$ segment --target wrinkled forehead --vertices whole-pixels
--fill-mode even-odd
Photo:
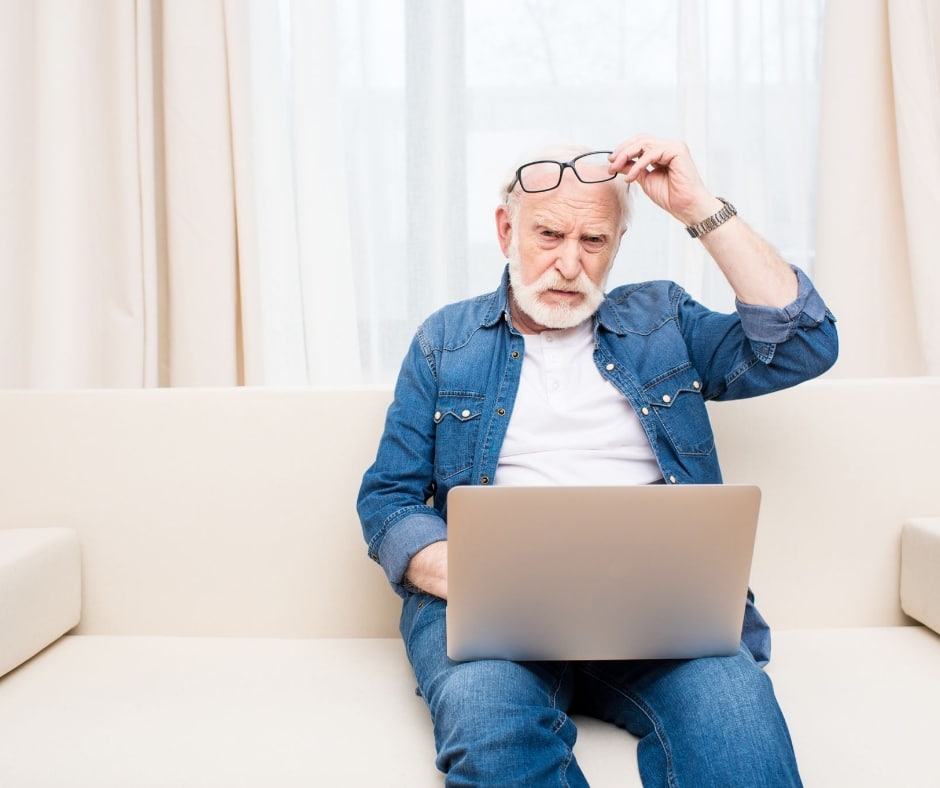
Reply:
[[[527,220],[547,224],[568,225],[575,223],[600,229],[607,225],[618,226],[621,219],[621,207],[618,193],[612,182],[583,184],[567,170],[559,187],[550,191],[535,193],[521,193],[516,196],[520,209]]]

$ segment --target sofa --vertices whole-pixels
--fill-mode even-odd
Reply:
[[[343,389],[0,391],[0,784],[7,788],[169,786],[374,786],[441,787],[444,779],[435,767],[431,727],[397,634],[399,601],[367,554],[353,504],[362,473],[374,456],[391,391],[381,386]],[[936,449],[940,444],[940,378],[855,380],[822,379],[756,400],[709,404],[726,481],[758,484],[764,493],[751,579],[759,607],[774,629],[773,657],[767,668],[788,721],[807,787],[940,786],[940,634],[940,490]],[[605,723],[579,718],[575,753],[593,787],[639,785],[633,737]]]

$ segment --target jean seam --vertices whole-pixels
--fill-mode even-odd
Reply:
[[[673,764],[673,756],[663,727],[660,720],[651,707],[638,696],[612,684],[589,670],[583,670],[585,674],[635,705],[647,718],[651,722],[653,729],[665,755],[666,765],[666,774],[669,786],[673,788],[678,788],[678,783]]]
[[[559,768],[559,778],[562,785],[568,788],[569,784],[567,777],[567,771],[573,758],[573,749],[566,747],[567,755],[563,762]]]
[[[567,663],[559,674],[552,688],[550,696],[551,707],[557,709],[557,695],[569,670],[572,668]],[[573,759],[574,755],[572,748],[566,747],[567,756],[559,767],[559,779],[562,786],[568,787],[569,783],[567,779],[567,771]],[[552,728],[552,733],[557,735],[560,730],[570,719],[566,712],[559,710],[558,718]]]
[[[567,778],[567,771],[573,759],[574,754],[572,748],[565,746],[566,757],[559,766],[559,779],[562,786],[569,786]],[[557,735],[559,732],[570,719],[568,715],[563,711],[559,711],[556,721],[551,728],[552,735]],[[554,706],[554,696],[553,698],[553,708]]]

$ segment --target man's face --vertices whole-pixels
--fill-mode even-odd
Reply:
[[[620,228],[621,211],[614,188],[610,183],[582,184],[571,172],[566,172],[559,187],[551,191],[519,195],[518,215],[513,218],[505,205],[497,209],[497,228],[502,249],[509,259],[512,294],[510,308],[514,324],[522,333],[533,333],[550,328],[566,328],[578,325],[594,313],[603,299],[603,290],[623,232]]]

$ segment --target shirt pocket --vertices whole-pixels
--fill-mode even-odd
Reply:
[[[483,395],[460,393],[440,393],[433,418],[436,426],[434,467],[437,478],[441,480],[449,479],[461,473],[468,473],[472,466],[482,415]]]
[[[694,368],[687,366],[656,379],[644,388],[650,407],[657,417],[664,433],[678,454],[705,455],[714,452],[714,438],[702,392],[702,380]]]

